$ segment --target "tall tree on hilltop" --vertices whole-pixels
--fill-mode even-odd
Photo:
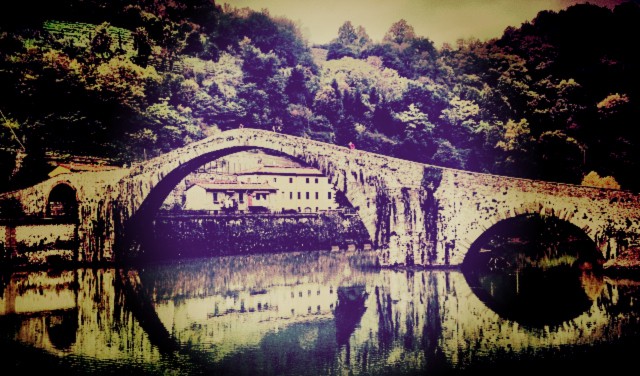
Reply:
[[[415,30],[414,30],[413,26],[409,25],[406,20],[402,19],[392,25],[384,37],[382,41],[399,44],[407,43],[416,38]]]
[[[352,45],[358,38],[358,34],[357,36],[356,30],[350,21],[346,21],[338,30],[338,36],[337,41],[342,44],[346,46]]]

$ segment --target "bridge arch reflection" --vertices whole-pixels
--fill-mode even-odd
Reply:
[[[548,325],[556,326],[575,318],[589,310],[593,303],[593,294],[589,292],[602,286],[602,279],[599,275],[604,259],[594,242],[579,228],[567,221],[551,216],[542,216],[538,214],[526,214],[500,221],[489,229],[473,243],[462,266],[467,283],[484,304],[502,317],[532,328],[541,328]]]

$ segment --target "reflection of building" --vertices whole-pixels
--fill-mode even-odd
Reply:
[[[215,211],[234,210],[246,211],[253,207],[262,207],[269,208],[272,197],[276,194],[277,189],[262,183],[224,182],[217,182],[198,182],[185,191],[185,198],[184,209],[189,210],[211,210]]]

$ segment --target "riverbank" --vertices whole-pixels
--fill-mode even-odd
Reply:
[[[605,274],[615,276],[620,276],[640,278],[640,247],[631,247],[619,254],[617,258],[605,262],[603,266]]]
[[[368,234],[359,217],[339,214],[314,214],[295,216],[265,215],[238,216],[158,217],[154,223],[154,254],[172,258],[179,256],[195,257],[257,253],[275,253],[300,250],[298,249],[320,250],[365,248],[370,242]]]

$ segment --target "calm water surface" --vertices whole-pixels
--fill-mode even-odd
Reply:
[[[586,374],[635,366],[640,349],[640,282],[581,273],[535,272],[468,274],[455,270],[398,271],[376,268],[373,253],[311,252],[227,257],[170,262],[138,269],[80,269],[57,272],[40,271],[5,273],[0,281],[0,344],[2,348],[2,369],[11,374],[40,370],[78,374],[163,374],[278,375],[473,374],[479,371],[509,372],[565,370]]]

